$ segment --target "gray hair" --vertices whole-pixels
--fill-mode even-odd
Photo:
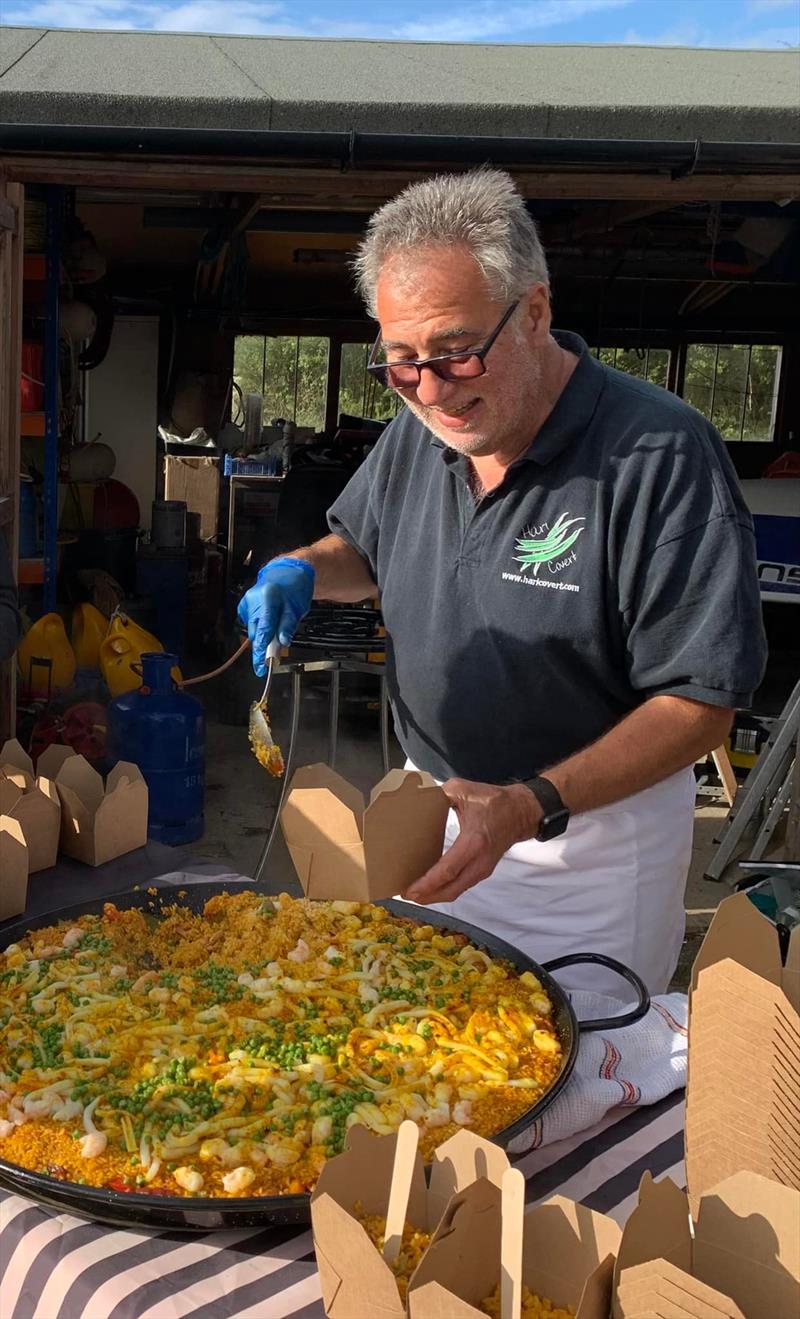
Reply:
[[[353,263],[358,287],[371,315],[376,316],[375,297],[377,281],[385,262],[396,255],[431,246],[464,246],[469,250],[484,275],[490,293],[500,301],[510,301],[522,295],[534,282],[550,287],[547,263],[535,222],[509,173],[483,166],[467,173],[441,175],[410,185],[372,215]]]

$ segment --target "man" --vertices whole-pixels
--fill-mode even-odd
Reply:
[[[266,566],[240,605],[260,674],[268,641],[275,635],[286,645],[313,597],[351,603],[379,593],[388,634],[387,667],[397,733],[410,762],[441,780],[453,807],[444,857],[405,894],[504,936],[539,960],[589,950],[617,957],[640,971],[652,992],[664,991],[675,968],[684,929],[683,893],[692,842],[695,760],[723,742],[736,707],[746,706],[763,673],[765,651],[751,522],[724,446],[711,425],[676,396],[600,365],[576,335],[552,331],[547,268],[534,223],[508,174],[482,170],[413,184],[373,216],[356,262],[361,290],[381,329],[369,366],[406,404],[329,512],[330,536]],[[566,976],[566,981],[620,993],[620,982],[607,972]]]

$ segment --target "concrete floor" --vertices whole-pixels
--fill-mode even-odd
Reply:
[[[209,693],[208,707],[215,717],[209,721],[207,749],[206,832],[204,838],[187,849],[195,857],[220,862],[242,875],[253,875],[278,801],[281,782],[271,779],[250,754],[243,721],[250,702],[258,692],[258,683],[240,666],[235,683]],[[714,910],[731,889],[727,885],[702,878],[714,847],[714,838],[727,812],[725,806],[700,797],[696,815],[694,850],[686,889],[687,937],[673,986],[685,989],[693,960]],[[382,775],[378,733],[378,719],[371,679],[342,679],[342,700],[336,768],[365,793]],[[305,678],[295,762],[299,765],[328,760],[328,675]],[[275,837],[263,879],[271,891],[301,892],[279,830]],[[270,702],[273,730],[284,751],[289,722],[288,678],[278,678]],[[392,765],[401,765],[403,758],[399,745],[392,739]]]

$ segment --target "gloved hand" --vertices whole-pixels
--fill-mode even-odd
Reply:
[[[258,677],[264,676],[266,669],[267,648],[276,635],[281,645],[289,645],[301,620],[309,610],[314,593],[315,570],[310,563],[294,557],[281,557],[260,568],[255,584],[240,600],[237,613],[240,621],[246,628],[251,642],[253,668]]]

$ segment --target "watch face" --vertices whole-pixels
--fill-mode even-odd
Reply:
[[[571,814],[566,808],[546,815],[543,818],[536,836],[538,841],[549,841],[559,836],[565,832]]]

